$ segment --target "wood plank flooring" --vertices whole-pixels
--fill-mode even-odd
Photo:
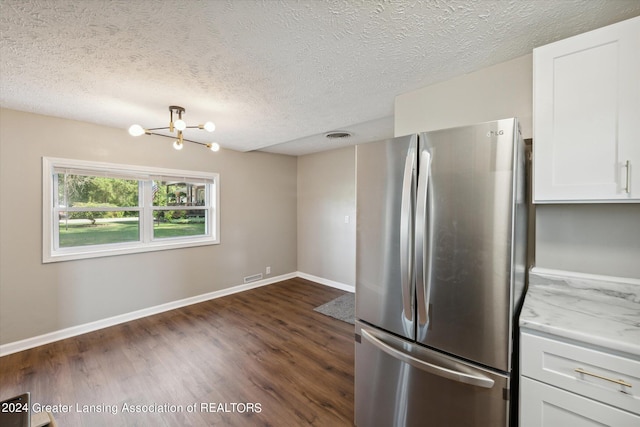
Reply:
[[[345,292],[297,278],[167,312],[53,343],[0,358],[0,399],[27,391],[31,392],[32,404],[51,405],[50,412],[68,409],[67,413],[54,413],[58,426],[265,426],[352,426],[354,405],[354,356],[353,325],[316,313],[314,308],[341,295]]]

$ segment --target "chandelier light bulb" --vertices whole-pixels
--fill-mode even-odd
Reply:
[[[211,151],[216,152],[218,152],[220,149],[220,145],[217,143],[213,142],[213,143],[207,145]]]
[[[215,129],[215,125],[213,122],[209,121],[207,121],[204,125],[204,129],[208,131],[209,132],[213,132]]]
[[[187,126],[185,121],[181,119],[179,119],[174,122],[174,126],[178,131],[182,131],[186,129]]]
[[[144,134],[145,133],[145,129],[141,126],[137,124],[133,124],[135,125],[130,126],[129,131],[128,129],[130,135],[135,136],[140,136]]]
[[[175,140],[173,144],[174,149],[179,150],[181,150],[183,147],[183,142],[179,141],[180,140]]]

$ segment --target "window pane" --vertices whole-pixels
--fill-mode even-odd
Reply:
[[[122,211],[84,211],[82,212],[61,212],[59,222],[59,248],[117,243],[140,241],[138,212]]]
[[[206,184],[202,182],[158,181],[153,181],[153,206],[204,206],[206,202],[205,192]]]
[[[190,209],[186,210],[170,210],[154,211],[154,228],[153,239],[164,238],[205,235],[206,231],[206,211],[201,209]]]
[[[219,220],[217,216],[219,199],[219,174],[76,160],[43,157],[43,206],[52,208],[48,214],[43,215],[43,263],[70,260],[217,244],[219,243]]]
[[[139,188],[137,180],[133,180],[95,176],[75,175],[58,173],[58,202],[60,206],[73,207],[127,207],[138,206],[138,196]]]

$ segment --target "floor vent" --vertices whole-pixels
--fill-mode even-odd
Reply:
[[[262,273],[261,273],[253,275],[249,276],[248,276],[244,278],[244,282],[245,284],[259,280],[261,280],[263,277]]]

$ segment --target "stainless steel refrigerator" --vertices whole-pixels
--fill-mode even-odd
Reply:
[[[507,426],[514,417],[512,406],[516,382],[514,337],[517,325],[516,315],[525,288],[527,216],[524,148],[517,119],[507,119],[475,125],[425,133],[357,146],[357,224],[355,421],[358,427],[390,426],[479,427]]]

